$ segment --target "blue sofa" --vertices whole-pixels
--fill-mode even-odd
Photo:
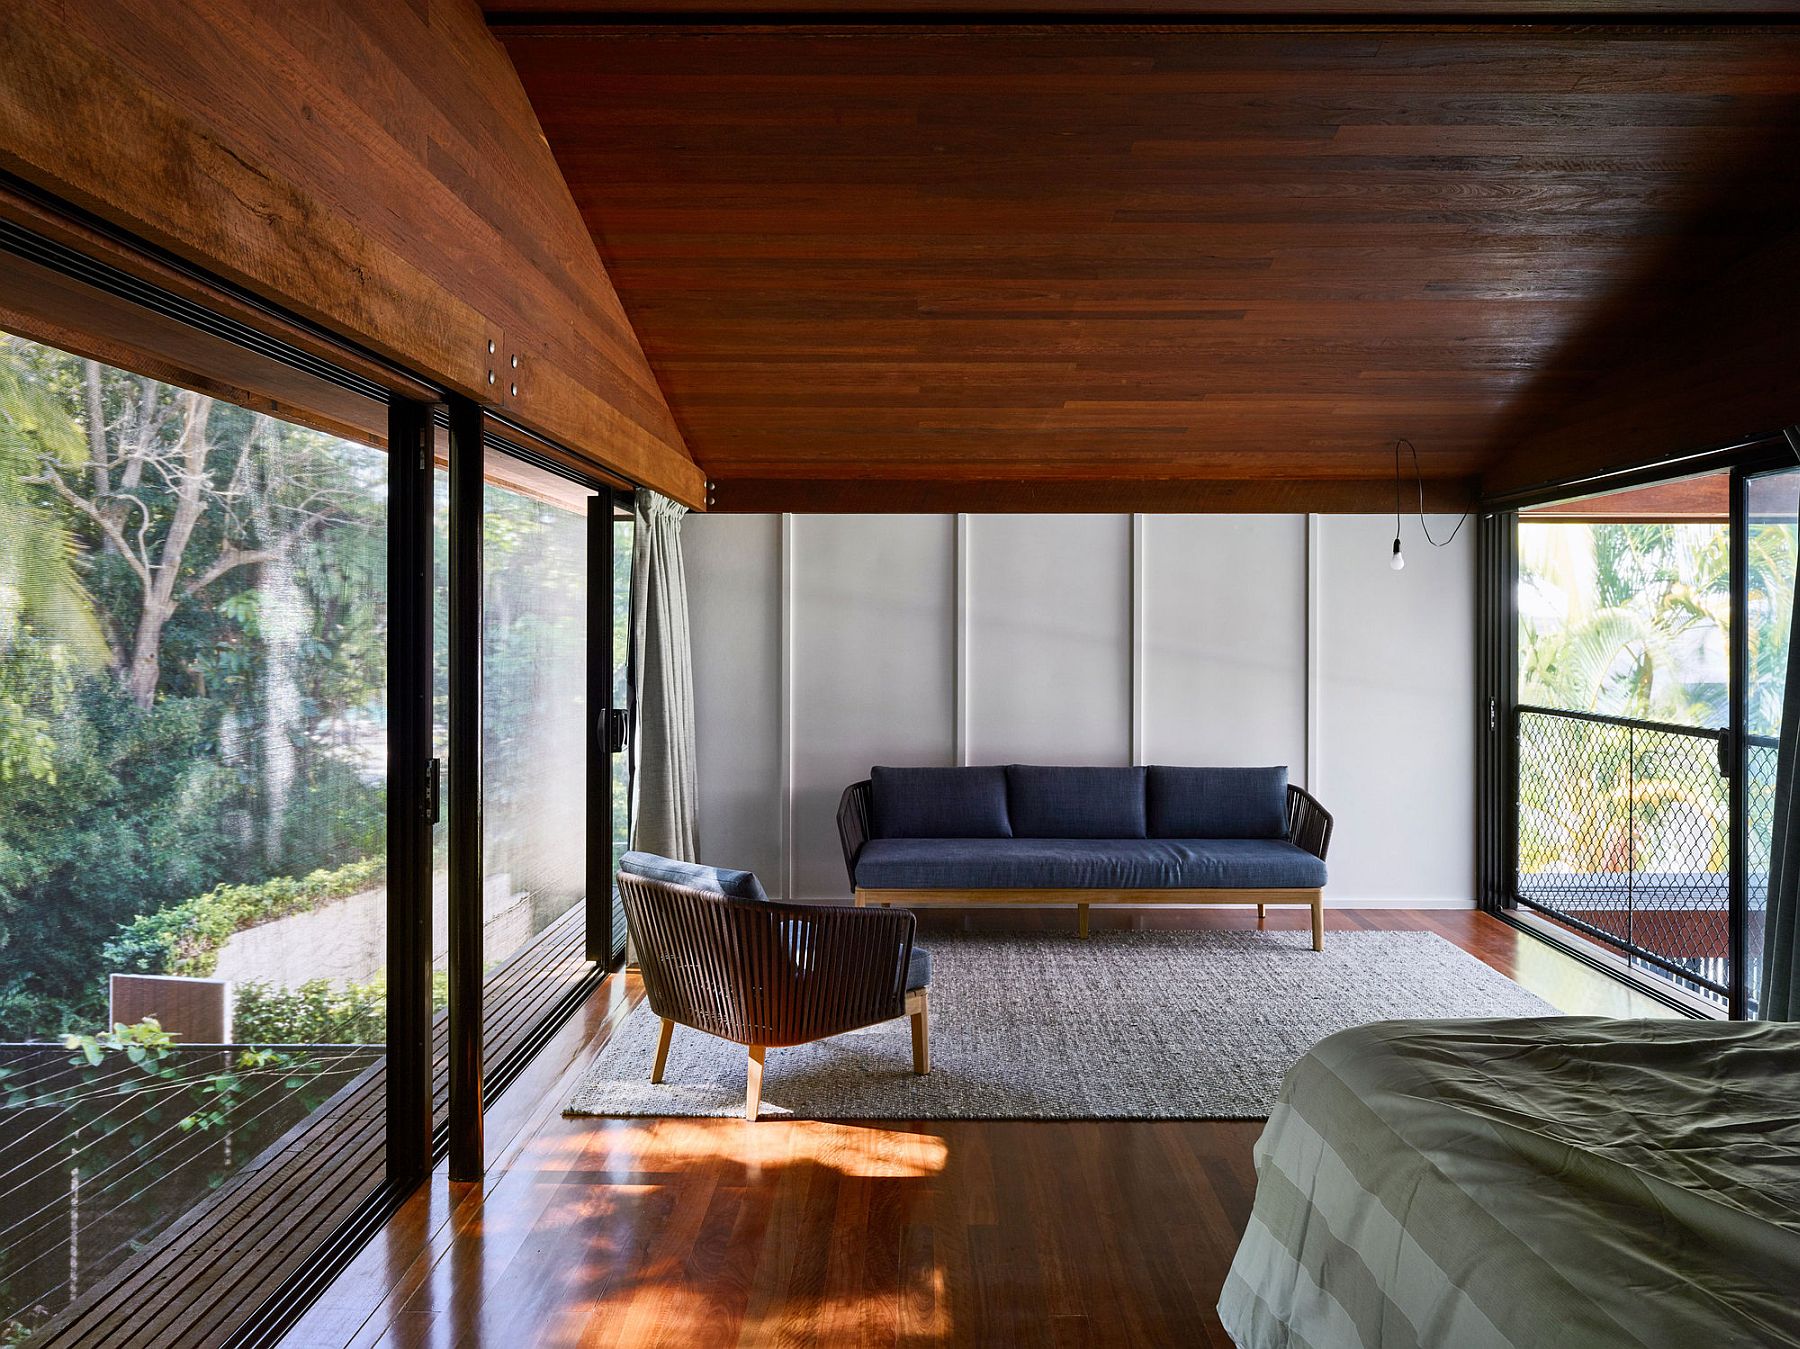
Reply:
[[[1011,765],[949,768],[872,768],[870,778],[845,789],[837,818],[849,877],[858,905],[1070,904],[1077,908],[1080,933],[1086,936],[1090,904],[1256,903],[1260,917],[1268,905],[1305,905],[1311,908],[1314,950],[1323,949],[1322,897],[1333,818],[1306,791],[1287,782],[1287,768],[1128,767],[1098,768]]]

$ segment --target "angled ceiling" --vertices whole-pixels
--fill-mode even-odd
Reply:
[[[599,26],[605,16],[497,26],[691,451],[715,483],[718,509],[1382,509],[1391,504],[1395,437],[1415,443],[1435,502],[1466,503],[1480,477],[1623,360],[1670,306],[1794,226],[1791,148],[1800,129],[1800,30],[1488,27],[1010,26]]]

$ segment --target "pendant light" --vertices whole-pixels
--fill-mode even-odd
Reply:
[[[1416,447],[1407,439],[1401,438],[1395,441],[1395,533],[1389,563],[1390,569],[1395,572],[1403,571],[1406,565],[1401,540],[1402,509],[1401,504],[1401,449],[1403,445],[1410,451],[1414,466],[1418,492],[1418,513],[1422,532],[1428,544],[1435,548],[1443,548],[1452,543],[1469,517],[1467,511],[1462,515],[1448,537],[1441,541],[1432,538],[1426,519],[1422,472]]]

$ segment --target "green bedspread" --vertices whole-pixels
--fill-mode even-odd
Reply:
[[[1257,1147],[1258,1188],[1252,1217],[1218,1304],[1225,1326],[1242,1348],[1378,1346],[1694,1346],[1800,1344],[1800,1024],[1540,1019],[1379,1023],[1328,1037],[1291,1070]]]

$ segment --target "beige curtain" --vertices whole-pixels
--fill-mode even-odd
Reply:
[[[696,817],[697,797],[694,707],[689,621],[680,530],[687,508],[642,488],[636,494],[632,590],[635,679],[634,698],[632,847],[683,861],[698,861]]]

